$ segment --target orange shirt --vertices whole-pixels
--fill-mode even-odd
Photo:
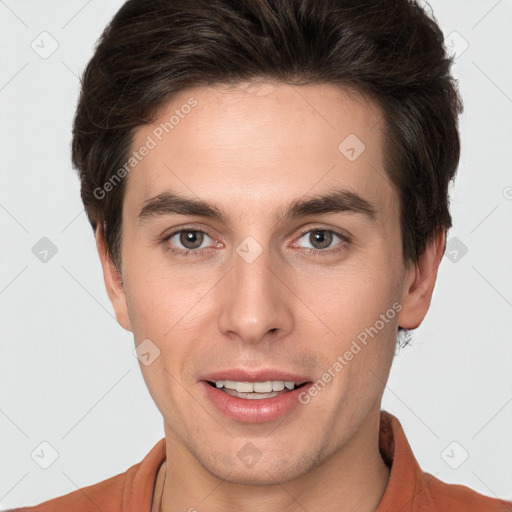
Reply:
[[[397,418],[382,410],[381,414],[379,443],[382,457],[391,468],[388,485],[376,512],[512,512],[512,502],[504,501],[484,496],[464,486],[444,483],[433,476],[421,470],[409,445],[402,427]],[[78,490],[35,506],[15,509],[9,512],[95,512],[99,510],[107,512],[150,512],[157,473],[166,456],[165,438],[162,438],[152,449],[142,462],[136,464],[123,473],[96,484]]]

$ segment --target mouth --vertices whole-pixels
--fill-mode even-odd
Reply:
[[[248,400],[260,400],[272,398],[288,393],[301,388],[309,382],[298,382],[276,380],[272,381],[254,382],[226,380],[217,380],[215,381],[205,381],[208,385],[230,396]]]
[[[312,381],[303,376],[278,370],[267,369],[253,372],[242,369],[231,369],[202,376],[199,383],[206,399],[221,415],[232,420],[245,423],[260,423],[273,421],[284,417],[292,413],[300,403],[300,396]]]

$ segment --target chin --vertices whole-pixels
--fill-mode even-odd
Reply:
[[[266,457],[262,455],[258,459],[258,454],[254,454],[252,459],[246,456],[244,460],[239,451],[235,456],[217,456],[213,453],[209,459],[204,461],[204,455],[196,458],[209,473],[222,480],[231,483],[241,485],[273,485],[282,484],[297,478],[305,474],[316,466],[318,461],[306,456],[297,456],[293,459],[287,454],[282,455],[275,453]]]

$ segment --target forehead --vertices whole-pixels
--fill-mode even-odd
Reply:
[[[213,203],[224,200],[239,207],[256,208],[264,211],[275,210],[275,204],[307,194],[324,192],[333,186],[363,191],[377,202],[394,202],[394,191],[383,169],[383,114],[379,106],[354,90],[327,84],[299,86],[267,82],[260,83],[247,82],[240,84],[189,88],[174,96],[160,111],[155,121],[136,130],[132,146],[135,151],[145,146],[152,147],[129,174],[125,201],[134,207],[168,189],[190,197],[198,196]]]

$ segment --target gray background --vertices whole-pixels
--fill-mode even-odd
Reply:
[[[0,0],[0,215],[1,231],[0,272],[0,401],[0,507],[6,508],[43,501],[113,476],[140,461],[163,434],[162,420],[145,387],[133,350],[132,336],[118,325],[105,291],[93,237],[80,201],[78,180],[70,165],[70,129],[78,92],[78,78],[102,29],[121,4],[120,0],[58,1]],[[512,270],[512,174],[511,170],[512,104],[511,40],[512,0],[434,0],[430,4],[458,60],[455,69],[466,110],[461,120],[462,158],[451,202],[454,222],[447,253],[442,261],[430,312],[409,347],[398,353],[386,391],[383,407],[399,417],[421,467],[444,481],[463,484],[488,495],[512,500]],[[45,263],[40,260],[44,248],[50,247]]]

